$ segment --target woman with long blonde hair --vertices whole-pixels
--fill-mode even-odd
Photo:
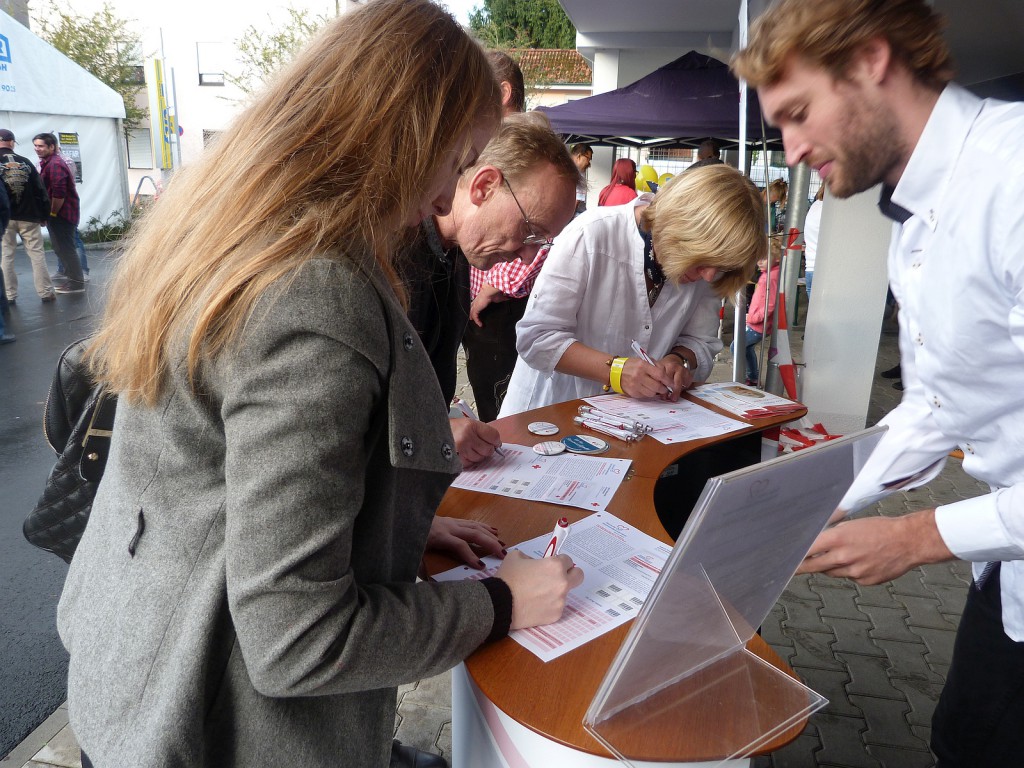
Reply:
[[[204,158],[181,172],[145,220],[122,258],[90,357],[94,372],[119,398],[112,451],[59,605],[58,626],[70,654],[68,709],[86,767],[386,766],[391,743],[396,686],[442,672],[510,629],[557,620],[568,589],[582,579],[567,557],[537,561],[510,555],[495,578],[446,584],[416,583],[415,577],[436,505],[459,468],[441,394],[428,359],[406,318],[391,255],[407,229],[429,214],[447,214],[458,174],[472,163],[498,125],[498,94],[488,61],[449,14],[425,0],[375,0],[332,23],[266,90]]]

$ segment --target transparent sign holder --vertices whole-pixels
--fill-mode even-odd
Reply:
[[[713,762],[748,757],[825,705],[827,700],[745,647],[781,594],[885,429],[875,427],[709,480],[648,599],[613,662],[584,718],[584,727],[623,762],[679,758]]]

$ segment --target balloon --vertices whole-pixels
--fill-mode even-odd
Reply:
[[[669,180],[673,178],[674,174],[667,172],[660,175],[658,182],[659,186],[664,186]]]

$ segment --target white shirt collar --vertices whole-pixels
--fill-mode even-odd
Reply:
[[[949,83],[942,92],[915,147],[905,170],[892,195],[892,202],[920,218],[930,229],[935,230],[941,203],[949,191],[949,183],[957,163],[959,153],[965,145],[973,123],[983,106],[983,101],[955,83]]]

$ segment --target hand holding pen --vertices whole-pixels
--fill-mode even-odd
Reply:
[[[655,391],[649,394],[645,393],[640,396],[657,396],[665,400],[675,402],[678,398],[676,392],[684,389],[687,383],[681,375],[676,375],[675,366],[668,366],[662,361],[655,361],[643,347],[634,339],[631,343],[631,349],[642,361],[653,368],[653,372],[647,369],[648,376],[656,385]]]
[[[453,418],[450,422],[456,444],[456,449],[465,466],[470,466],[490,457],[493,452],[502,457],[507,456],[501,446],[501,436],[494,427],[479,420],[472,408],[464,401],[457,397],[452,400],[452,411],[460,413],[466,418]]]

